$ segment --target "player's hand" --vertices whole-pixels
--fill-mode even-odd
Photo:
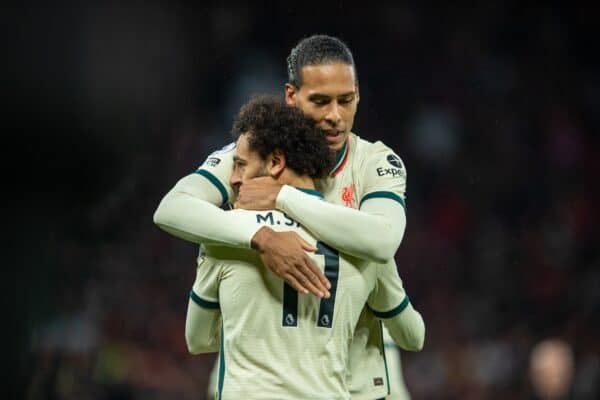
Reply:
[[[329,298],[330,294],[328,290],[331,286],[327,279],[306,252],[315,252],[316,248],[304,240],[296,232],[276,232],[267,227],[263,227],[252,237],[252,247],[258,250],[263,264],[284,280],[295,289],[302,293],[312,293],[320,297]]]
[[[236,208],[240,208],[250,210],[271,210],[276,209],[276,199],[283,185],[279,183],[269,176],[265,177],[257,177],[244,182],[240,187],[238,196],[234,206]]]

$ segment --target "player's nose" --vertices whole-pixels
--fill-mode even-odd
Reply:
[[[239,173],[234,169],[234,170],[230,178],[230,184],[232,187],[233,188],[237,187],[239,190],[239,186],[241,183],[241,177]]]
[[[328,123],[334,127],[336,127],[340,124],[341,120],[341,116],[338,104],[334,101],[330,106],[327,113],[325,117],[325,119]]]

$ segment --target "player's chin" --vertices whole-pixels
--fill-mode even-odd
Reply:
[[[331,150],[336,151],[340,150],[345,142],[348,136],[348,133],[343,133],[341,132],[336,135],[327,135],[326,138],[328,142],[328,145]]]

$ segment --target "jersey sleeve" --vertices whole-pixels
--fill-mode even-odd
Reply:
[[[211,154],[196,172],[182,178],[177,183],[162,199],[153,216],[154,223],[163,230],[179,238],[196,243],[218,243],[234,247],[250,248],[252,238],[261,227],[254,223],[244,223],[231,216],[219,206],[232,201],[232,190],[228,183],[232,169],[234,146],[229,145],[224,148]]]
[[[364,178],[359,200],[359,209],[364,202],[374,198],[385,198],[393,200],[400,203],[405,209],[407,173],[403,162],[400,157],[387,146],[379,141],[372,144],[372,148],[365,158],[362,164],[360,174]]]
[[[198,167],[195,173],[205,178],[220,192],[222,199],[222,205],[232,201],[233,192],[229,182],[231,174],[233,170],[233,157],[235,150],[235,142],[233,142],[214,152],[209,155],[202,165]]]
[[[190,295],[199,306],[211,309],[219,309],[219,284],[221,272],[221,263],[210,257],[201,255],[199,259],[195,281]]]
[[[377,267],[377,278],[375,287],[368,299],[368,306],[376,317],[384,319],[392,317],[402,312],[409,303],[409,299],[403,287],[402,281],[398,274],[394,259],[387,262]]]
[[[219,351],[220,335],[220,309],[218,297],[219,293],[219,283],[221,272],[221,267],[219,263],[212,262],[210,259],[205,258],[198,264],[196,280],[190,292],[186,318],[185,335],[187,347],[190,353],[195,354],[214,352]]]
[[[383,199],[374,199],[370,201],[360,210],[350,208],[325,202],[284,184],[277,198],[276,207],[298,221],[318,239],[346,253],[359,258],[380,263],[385,262],[393,257],[403,237],[405,226],[405,217],[404,208],[399,204]]]
[[[377,279],[376,286],[369,297],[367,304],[371,312],[378,318],[382,320],[390,335],[398,346],[405,350],[412,351],[420,351],[423,347],[425,336],[425,326],[424,321],[420,313],[414,309],[403,287],[402,282],[397,272],[395,263],[393,260],[383,265],[379,266],[377,270]]]

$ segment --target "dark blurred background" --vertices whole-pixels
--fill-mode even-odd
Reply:
[[[449,4],[436,6],[413,2],[352,6],[344,2],[318,4],[273,2],[254,5],[240,3],[87,2],[3,8],[5,75],[5,198],[5,307],[9,310],[4,329],[10,333],[4,363],[14,383],[11,398],[39,399],[203,399],[214,355],[191,357],[186,351],[183,333],[188,292],[195,275],[196,246],[171,237],[152,225],[152,214],[164,194],[181,177],[193,171],[211,151],[227,143],[233,115],[251,93],[284,91],[286,55],[300,38],[315,33],[338,35],[353,49],[360,81],[361,98],[354,131],[364,138],[384,141],[402,157],[408,169],[408,227],[395,259],[414,306],[422,312],[428,328],[425,349],[419,354],[402,354],[405,381],[414,399],[535,399],[529,376],[531,350],[543,339],[555,338],[567,344],[576,362],[569,398],[592,399],[600,397],[600,217],[598,209],[600,76],[594,50],[599,11],[579,5],[551,4],[525,7],[521,2],[491,1],[468,8]]]

